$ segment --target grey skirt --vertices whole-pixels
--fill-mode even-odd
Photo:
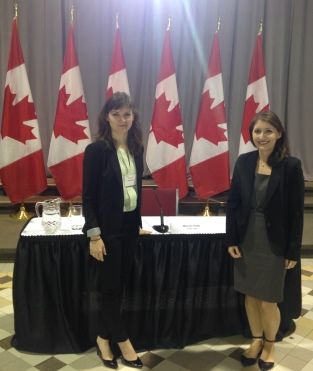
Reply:
[[[283,295],[286,271],[285,266],[285,257],[273,255],[267,235],[264,217],[263,213],[252,210],[249,220],[247,231],[243,242],[239,247],[243,257],[234,260],[234,286],[235,290],[263,301],[272,302],[279,302],[283,301]]]

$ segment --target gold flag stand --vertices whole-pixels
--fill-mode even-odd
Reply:
[[[207,216],[205,217],[211,216],[211,212],[210,210],[208,200],[206,204],[206,205],[202,214],[202,216]]]
[[[26,211],[24,204],[25,203],[21,203],[20,207],[18,212],[14,214],[11,214],[10,216],[13,220],[20,221],[24,221],[28,220],[32,218],[33,214]]]
[[[221,201],[211,197],[206,200],[206,205],[201,215],[203,216],[222,215],[226,213],[223,210],[221,215],[219,212],[218,210],[216,214],[215,207],[216,207],[219,209],[225,207],[226,203],[225,201]],[[211,205],[211,209],[210,207],[209,205]],[[213,206],[214,204],[214,208]]]
[[[207,205],[206,205],[202,214],[202,216],[206,216],[206,217],[211,215],[210,212],[209,206]]]
[[[72,208],[70,207],[74,204],[73,203],[72,201],[69,201],[69,206],[68,211],[66,215],[66,217],[71,217],[72,215],[72,211],[71,213]]]

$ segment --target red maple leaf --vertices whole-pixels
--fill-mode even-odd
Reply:
[[[55,137],[62,136],[67,139],[75,143],[78,143],[78,140],[84,139],[88,139],[88,136],[84,133],[85,127],[77,124],[76,121],[86,120],[88,119],[86,107],[85,102],[82,101],[83,97],[82,96],[71,103],[67,105],[67,102],[70,95],[65,92],[65,86],[59,91],[58,106],[55,120],[54,131]]]
[[[5,89],[4,96],[4,102],[1,133],[2,137],[10,137],[24,144],[25,144],[27,140],[36,139],[36,136],[32,133],[33,127],[24,124],[25,121],[33,120],[36,119],[36,115],[34,106],[33,102],[28,102],[28,95],[16,104],[13,104],[16,94],[12,94],[8,84]]]
[[[166,100],[164,92],[156,101],[152,121],[152,130],[154,133],[157,143],[163,141],[178,148],[179,144],[184,142],[183,136],[183,132],[181,130],[177,130],[176,127],[182,124],[182,120],[178,103],[171,111],[168,111],[168,108],[171,102]]]
[[[251,122],[255,115],[256,115],[258,106],[260,104],[256,102],[254,98],[254,95],[252,95],[247,99],[245,104],[244,115],[241,133],[245,143],[249,142],[250,141],[249,128]],[[260,111],[265,111],[269,109],[269,105],[267,105]]]
[[[225,123],[224,105],[223,101],[211,109],[214,99],[210,97],[208,90],[202,98],[199,115],[199,117],[196,128],[196,139],[203,138],[217,145],[222,141],[227,141],[227,137],[225,135],[226,127],[224,130],[217,125]]]

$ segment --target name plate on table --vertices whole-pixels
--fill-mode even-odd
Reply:
[[[35,217],[30,220],[27,225],[24,229],[21,234],[21,236],[44,236],[67,235],[72,235],[83,234],[81,230],[73,229],[72,228],[72,218],[70,217],[61,217],[61,224],[60,228],[53,233],[51,234],[46,233],[43,227],[42,222],[42,218],[40,217]],[[84,223],[84,219],[85,218],[81,217],[81,225],[85,224]]]
[[[212,216],[208,217],[198,216],[173,216],[171,217],[164,217],[164,224],[169,226],[169,234],[213,234],[226,233],[226,216]],[[150,233],[159,234],[153,228],[154,225],[160,225],[160,217],[142,217],[143,229],[152,232]]]

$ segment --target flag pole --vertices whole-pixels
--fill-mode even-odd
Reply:
[[[74,19],[74,4],[72,4],[70,12],[70,22],[73,27]],[[72,216],[71,209],[72,211],[72,207],[71,207],[73,204],[72,200],[69,201],[69,206],[67,214],[66,212],[66,217],[70,217]]]
[[[13,220],[17,220],[22,221],[28,220],[34,215],[32,214],[27,212],[24,205],[24,203],[23,201],[20,205],[18,213],[10,214],[10,216]],[[17,0],[15,0],[13,5],[14,7],[14,18],[12,19],[16,20],[18,16],[18,5]]]

